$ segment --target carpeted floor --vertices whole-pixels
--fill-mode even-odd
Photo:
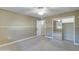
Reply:
[[[79,51],[79,46],[76,46],[72,43],[68,41],[62,40],[49,39],[44,37],[37,37],[32,39],[31,39],[20,42],[6,46],[2,47],[0,47],[0,51]]]

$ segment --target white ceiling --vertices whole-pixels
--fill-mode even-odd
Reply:
[[[38,15],[36,11],[37,11],[38,7],[1,7],[0,9],[3,9],[15,12],[20,13],[22,14],[31,16],[40,18],[41,16]],[[47,13],[43,15],[43,17],[47,17],[47,16],[60,14],[66,12],[74,11],[79,10],[79,8],[77,7],[43,7],[47,9],[46,10]]]

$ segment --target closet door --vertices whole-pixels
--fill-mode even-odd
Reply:
[[[74,28],[75,30],[74,25],[74,18],[75,20],[74,16],[70,16],[68,17],[64,17],[62,20],[63,26],[62,24],[63,28],[63,40],[66,40],[74,42]]]
[[[76,16],[75,19],[75,42],[74,43],[78,45],[79,45],[79,16]]]
[[[74,41],[72,40],[74,40],[73,36],[74,34],[73,27],[74,29],[73,25],[75,24],[71,23],[63,23],[63,32],[64,40]]]

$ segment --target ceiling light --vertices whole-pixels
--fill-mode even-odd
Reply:
[[[59,20],[61,19],[57,20],[59,22],[62,20]]]
[[[38,15],[44,15],[44,12],[38,12]]]
[[[37,10],[37,14],[40,15],[44,15],[46,12],[46,8],[38,8]]]

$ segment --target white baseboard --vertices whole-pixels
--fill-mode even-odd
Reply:
[[[45,37],[53,39],[51,38],[53,37],[46,36]]]
[[[79,47],[79,44],[78,43],[74,43],[74,45],[78,45]]]
[[[33,36],[31,37],[30,37],[18,40],[7,43],[3,44],[0,45],[0,47],[3,47],[9,45],[16,43],[21,42],[25,40],[31,39],[36,37],[37,36]]]
[[[74,42],[74,40],[68,39],[62,39],[70,42]]]

